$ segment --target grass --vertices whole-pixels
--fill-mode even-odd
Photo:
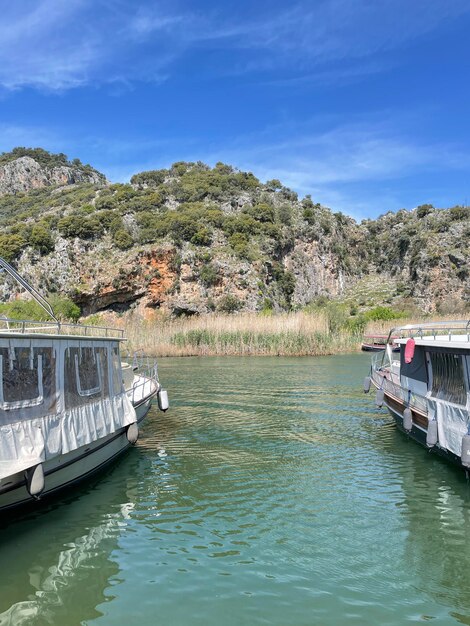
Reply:
[[[330,332],[326,314],[310,314],[298,312],[287,314],[268,316],[253,314],[230,315],[214,314],[202,317],[171,320],[162,319],[152,322],[144,322],[140,319],[129,319],[126,328],[131,350],[143,349],[146,353],[157,356],[171,356],[260,355],[283,356],[324,355],[353,351],[360,346],[360,337],[348,331]]]
[[[152,322],[145,322],[138,316],[126,318],[125,330],[129,340],[129,351],[143,350],[146,354],[156,356],[242,356],[255,355],[278,356],[313,356],[346,353],[360,350],[363,332],[350,330],[346,327],[331,331],[332,326],[338,328],[324,310],[312,313],[299,312],[276,315],[244,314],[232,315],[215,313],[207,316],[175,319],[162,317]],[[423,315],[415,318],[398,319],[391,321],[370,321],[364,330],[365,334],[388,334],[390,327],[427,321]],[[443,321],[451,318],[433,316],[432,321]]]

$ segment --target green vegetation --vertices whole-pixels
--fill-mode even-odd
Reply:
[[[16,301],[0,304],[0,315],[13,319],[24,320],[52,321],[48,314],[38,303],[33,300],[14,300]],[[74,322],[78,321],[81,312],[79,307],[68,298],[52,295],[48,300],[57,318],[65,322]]]

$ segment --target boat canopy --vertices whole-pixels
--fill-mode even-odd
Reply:
[[[52,458],[78,449],[111,434],[136,421],[135,411],[123,387],[118,339],[84,339],[53,335],[46,337],[37,336],[17,337],[0,336],[0,479],[21,471]]]

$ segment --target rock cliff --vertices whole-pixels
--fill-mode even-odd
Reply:
[[[17,152],[9,155],[0,155],[0,194],[13,194],[51,186],[60,186],[83,183],[99,184],[105,182],[105,177],[93,168],[84,166],[80,163],[70,163],[66,159],[62,160],[46,162],[34,158],[34,151],[24,151],[31,153],[16,157],[17,154],[22,155],[21,150],[16,148]]]

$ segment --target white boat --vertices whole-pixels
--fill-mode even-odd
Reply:
[[[389,344],[383,353],[374,355],[369,376],[364,380],[364,391],[368,391],[372,382],[376,390],[376,406],[385,405],[402,431],[421,444],[467,470],[470,468],[470,320],[457,321],[427,323],[403,326],[391,330],[390,335],[398,335],[394,342],[400,346],[400,353],[395,355]]]
[[[51,322],[21,321],[3,318],[0,325],[0,512],[55,493],[82,480],[109,464],[137,440],[139,425],[150,408],[153,398],[157,397],[160,409],[168,409],[168,396],[159,383],[156,363],[139,355],[134,357],[132,363],[121,363],[121,345],[125,338],[122,329],[62,323],[55,318],[49,303],[8,264],[0,257],[0,271],[4,271],[28,291],[52,318]]]

